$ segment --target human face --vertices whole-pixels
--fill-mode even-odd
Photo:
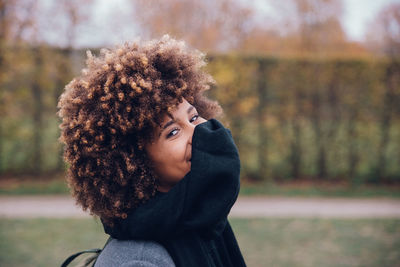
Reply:
[[[160,128],[156,129],[153,141],[145,145],[145,149],[150,159],[153,163],[154,169],[159,181],[158,191],[167,192],[177,183],[191,170],[192,137],[196,126],[206,121],[198,115],[196,108],[184,99],[171,113],[171,116],[165,115]]]

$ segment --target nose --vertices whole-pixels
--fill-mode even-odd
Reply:
[[[189,136],[189,141],[188,139],[189,144],[192,144],[192,140],[194,132],[195,126],[197,126],[193,124],[189,124],[189,134],[188,132]]]

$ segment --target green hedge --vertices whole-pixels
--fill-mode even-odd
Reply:
[[[207,69],[215,78],[217,86],[208,93],[220,102],[226,115],[220,119],[230,127],[240,151],[243,177],[250,179],[270,179],[285,180],[310,178],[328,180],[340,179],[355,182],[400,182],[400,68],[396,62],[382,60],[298,59],[285,59],[238,55],[211,55]],[[2,77],[0,96],[5,106],[0,112],[0,172],[44,172],[65,169],[61,158],[62,148],[57,140],[59,136],[56,102],[65,84],[80,72],[85,59],[84,51],[60,50],[45,48],[12,50],[6,57],[10,66]]]

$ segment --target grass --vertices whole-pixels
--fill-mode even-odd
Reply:
[[[347,220],[333,219],[236,219],[230,220],[248,266],[291,266],[367,266],[396,266],[400,261],[400,220],[390,219],[357,219]],[[108,237],[103,232],[101,224],[98,220],[90,219],[6,219],[2,218],[0,222],[0,266],[12,266],[16,267],[33,266],[58,266],[69,255],[83,249],[102,247]]]
[[[63,178],[59,177],[54,178],[50,179],[33,179],[32,177],[20,179],[16,178],[0,179],[0,195],[44,195],[65,194],[69,194],[69,190],[66,182]]]
[[[400,198],[400,184],[392,185],[373,185],[363,184],[355,185],[344,183],[329,183],[310,181],[306,181],[280,183],[268,182],[255,183],[243,182],[242,181],[240,194],[244,196],[273,196],[304,197],[343,197],[350,198],[357,197],[361,198],[378,197],[383,197]]]
[[[243,180],[241,186],[240,194],[244,196],[260,195],[269,196],[280,196],[319,197],[323,196],[332,197],[387,197],[400,198],[400,184],[394,185],[355,185],[340,183],[317,183],[314,181],[305,181],[281,183],[268,182],[252,183]],[[45,177],[26,176],[18,177],[11,176],[9,177],[0,177],[0,195],[41,195],[70,194],[65,180],[63,174],[56,174]]]
[[[69,190],[66,182],[60,179],[61,180],[41,181],[27,181],[17,182],[13,184],[6,185],[0,186],[0,195],[56,195],[69,194]]]
[[[400,220],[355,220],[301,219],[260,219],[248,220],[233,220],[233,226],[248,266],[321,266],[327,267],[332,266],[394,266],[400,262]]]
[[[62,261],[69,255],[84,249],[101,247],[105,243],[106,237],[102,230],[101,223],[92,219],[0,219],[0,266],[60,266]]]

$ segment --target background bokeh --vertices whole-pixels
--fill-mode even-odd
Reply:
[[[216,1],[174,0],[165,1],[147,0],[117,1],[83,0],[1,0],[0,8],[0,175],[61,173],[66,169],[62,157],[62,148],[57,139],[59,135],[56,104],[64,87],[83,67],[87,48],[98,54],[100,47],[109,47],[140,37],[144,39],[158,38],[166,33],[176,38],[185,40],[189,45],[208,53],[208,69],[218,83],[209,93],[224,106],[225,116],[222,120],[231,128],[240,151],[243,168],[242,175],[244,180],[292,181],[297,180],[343,181],[353,183],[398,183],[400,179],[400,67],[399,63],[400,43],[400,1],[378,1],[379,5],[370,1],[359,1],[358,12],[354,12],[354,0],[317,0],[257,1],[223,0]],[[364,23],[364,33],[351,34],[349,14],[367,13],[378,7]]]

